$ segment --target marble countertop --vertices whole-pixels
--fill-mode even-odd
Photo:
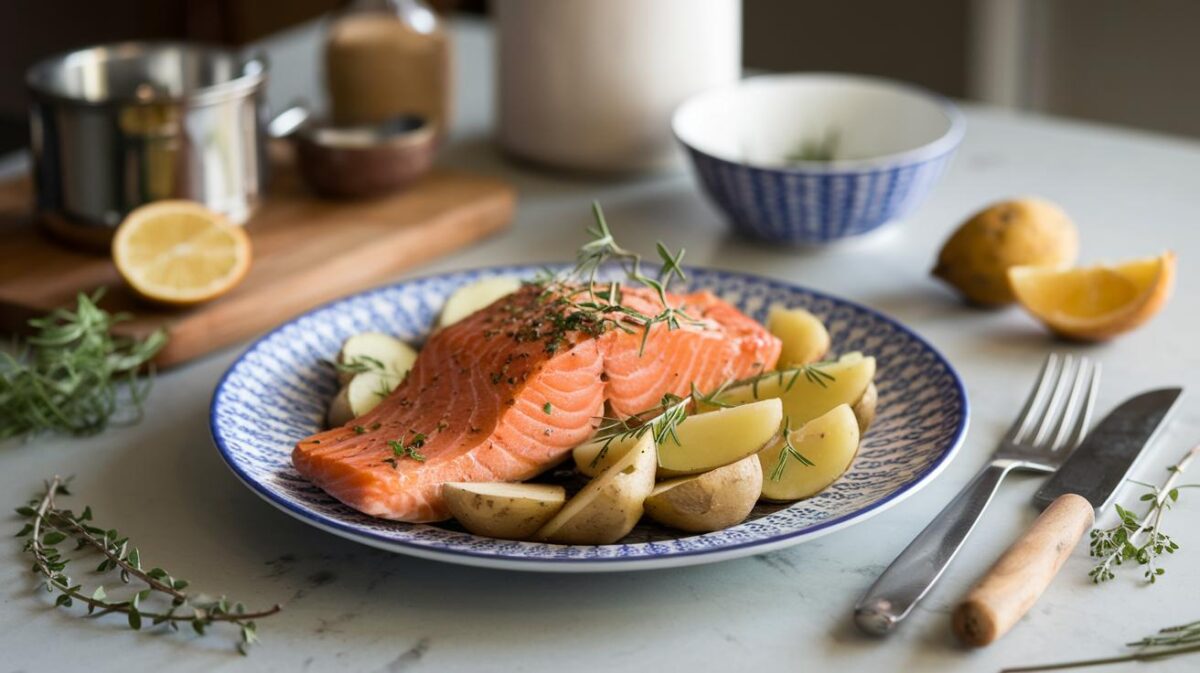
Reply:
[[[1194,390],[1136,476],[1153,480],[1200,436],[1200,348],[1199,276],[1189,271],[1200,245],[1196,216],[1200,145],[1192,141],[967,106],[968,137],[944,180],[918,214],[868,238],[818,251],[782,251],[731,236],[684,170],[615,182],[564,176],[515,166],[499,155],[487,136],[491,117],[490,33],[478,23],[458,23],[459,119],[443,163],[509,179],[519,189],[520,203],[512,232],[419,269],[413,275],[491,264],[567,259],[579,243],[591,199],[599,199],[624,242],[643,249],[659,239],[687,246],[689,263],[749,271],[810,286],[876,307],[911,326],[943,351],[964,377],[973,407],[971,430],[960,456],[928,488],[863,524],[788,550],[706,566],[622,574],[540,575],[457,567],[383,553],[312,529],[255,498],[224,466],[208,438],[208,405],[215,382],[241,349],[235,347],[158,376],[143,422],[85,439],[41,438],[0,448],[0,490],[15,506],[53,474],[74,474],[75,499],[136,540],[146,561],[254,606],[283,603],[285,612],[260,623],[262,642],[247,659],[231,653],[234,634],[218,628],[208,637],[130,632],[117,617],[90,622],[54,609],[35,585],[15,539],[0,552],[0,671],[410,671],[709,670],[792,669],[990,671],[1006,666],[1122,653],[1122,643],[1167,625],[1200,619],[1200,498],[1186,492],[1168,525],[1183,547],[1158,585],[1144,586],[1132,570],[1104,587],[1089,584],[1086,548],[1078,548],[1041,601],[1006,638],[985,650],[965,651],[950,636],[948,612],[969,586],[1037,514],[1030,501],[1040,477],[1011,476],[945,578],[901,629],[885,641],[860,636],[849,618],[855,599],[982,464],[1013,417],[1047,350],[1087,353],[1106,368],[1097,411],[1105,411],[1129,394],[1155,386],[1181,384]],[[1090,347],[1054,342],[1020,310],[981,312],[965,308],[927,274],[940,242],[966,215],[995,198],[1039,194],[1061,203],[1081,226],[1083,260],[1113,259],[1174,249],[1182,259],[1175,299],[1151,325],[1114,343]],[[270,92],[276,102],[315,85],[314,25],[272,40],[278,74]],[[1154,671],[1194,671],[1198,656],[1153,664]],[[1130,505],[1138,494],[1125,490],[1121,501]]]

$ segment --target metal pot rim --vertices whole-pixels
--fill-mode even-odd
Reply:
[[[26,71],[25,86],[36,100],[86,108],[102,108],[178,104],[188,106],[203,106],[249,96],[263,88],[267,77],[268,63],[265,55],[256,50],[246,54],[221,46],[198,42],[163,40],[135,40],[97,44],[52,56],[37,62]],[[81,59],[90,52],[105,50],[116,52],[143,53],[167,49],[175,49],[205,54],[217,54],[227,56],[240,65],[241,74],[231,79],[179,95],[165,94],[161,92],[146,98],[123,97],[93,100],[67,95],[45,84],[44,75],[57,68],[61,68],[73,59]]]

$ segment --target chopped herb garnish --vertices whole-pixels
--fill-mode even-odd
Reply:
[[[543,410],[545,414],[551,414],[552,412],[552,405],[550,402],[546,402],[543,406]]]
[[[364,426],[360,425],[355,425],[353,428],[354,432],[358,435],[366,434],[368,431]]]
[[[426,458],[419,450],[425,443],[427,437],[424,433],[413,432],[412,437],[408,442],[404,442],[397,440],[388,440],[388,446],[392,448],[393,452],[397,458],[410,458],[419,462],[424,462]]]

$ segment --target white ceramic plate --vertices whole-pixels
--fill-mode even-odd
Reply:
[[[902,500],[932,480],[946,465],[961,444],[968,422],[968,405],[963,384],[949,363],[928,343],[897,322],[863,306],[789,284],[747,274],[705,269],[689,269],[688,287],[709,289],[760,321],[773,303],[807,308],[826,322],[836,352],[860,350],[877,358],[878,414],[850,470],[832,486],[811,499],[787,505],[760,505],[743,524],[710,534],[688,535],[644,523],[620,543],[608,545],[560,545],[499,540],[471,535],[452,523],[434,525],[401,523],[369,517],[341,504],[296,474],[289,456],[295,441],[320,429],[325,410],[336,391],[335,373],[322,361],[334,357],[346,336],[368,330],[387,332],[414,343],[422,341],[445,299],[455,288],[483,277],[500,275],[533,276],[538,267],[500,267],[419,278],[360,294],[322,306],[285,324],[260,339],[230,367],[218,385],[211,406],[211,431],[218,450],[238,478],[262,498],[290,515],[323,530],[382,549],[447,562],[508,569],[565,572],[608,571],[676,567],[747,556],[797,544],[863,521]]]

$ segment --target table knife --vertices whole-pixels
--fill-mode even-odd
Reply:
[[[1182,392],[1182,388],[1166,388],[1142,393],[1125,401],[1104,418],[1035,495],[1034,504],[1045,508],[1022,538],[1012,545],[956,608],[953,617],[954,631],[964,643],[976,646],[986,645],[1002,636],[1031,608],[1086,532],[1092,528],[1097,515],[1107,507],[1147,446],[1151,444]]]

